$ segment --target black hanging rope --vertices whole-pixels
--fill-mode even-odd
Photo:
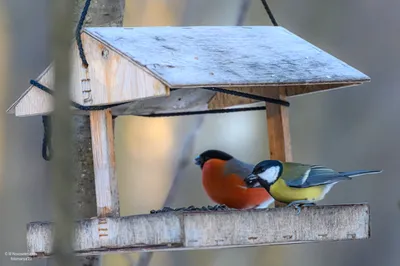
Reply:
[[[89,8],[91,1],[92,0],[86,0],[85,4],[82,11],[81,15],[76,28],[75,36],[78,47],[79,53],[82,63],[82,65],[86,68],[88,67],[88,63],[85,55],[82,43],[81,34],[82,27],[89,9]]]
[[[70,103],[74,108],[85,111],[95,111],[108,109],[119,105],[126,104],[124,103],[120,103],[107,105],[97,106],[84,106],[77,103],[71,100],[70,99]],[[31,79],[30,84],[47,93],[51,95],[52,95],[55,93],[47,87],[34,80],[32,80]]]
[[[42,156],[46,161],[50,161],[52,156],[52,151],[51,132],[51,116],[42,116],[42,120],[44,131],[42,145]]]
[[[278,26],[278,24],[266,0],[261,0],[262,3],[271,21],[271,22],[274,26]]]
[[[138,116],[147,117],[164,117],[185,116],[195,115],[208,114],[216,114],[227,113],[240,112],[251,111],[266,110],[266,106],[262,106],[258,107],[251,107],[223,109],[216,109],[208,110],[194,111],[174,112],[161,113],[157,114],[138,115]]]
[[[84,51],[82,43],[81,35],[81,31],[89,9],[92,0],[86,0],[85,4],[81,13],[76,29],[75,33],[75,37],[77,44],[82,64],[85,68],[88,68],[88,63]],[[44,132],[43,136],[42,147],[42,156],[45,161],[50,161],[52,157],[51,129],[51,116],[42,116],[42,120]],[[120,104],[113,105],[88,107],[83,106],[75,102],[71,101],[71,105],[78,109],[87,111],[92,110],[103,110]],[[53,91],[39,83],[31,79],[30,84],[52,95]]]
[[[42,145],[42,156],[45,161],[50,161],[52,157],[52,141],[51,120],[51,116],[42,116],[42,120],[44,132],[43,136]],[[123,104],[123,103],[101,106],[84,106],[77,103],[71,100],[70,102],[72,106],[80,110],[89,111],[102,110],[106,109]],[[41,84],[34,80],[30,80],[30,84],[47,93],[53,96],[54,92],[47,87]]]
[[[138,116],[153,117],[161,117],[182,116],[204,114],[229,113],[236,112],[249,111],[264,110],[267,108],[264,106],[260,107],[249,107],[224,109],[220,109],[197,111],[177,112],[156,114],[140,115]],[[286,101],[255,95],[250,94],[241,92],[222,89],[213,87],[214,88],[199,88],[203,89],[219,92],[241,97],[262,101],[285,106],[290,106],[290,103]],[[71,100],[69,101],[74,108],[85,111],[90,111],[103,110],[122,105],[127,102],[114,104],[98,106],[83,106]],[[45,86],[34,80],[30,80],[30,84],[47,93],[53,96],[54,92],[52,90]],[[171,89],[172,91],[177,89]],[[117,116],[113,116],[114,119]]]

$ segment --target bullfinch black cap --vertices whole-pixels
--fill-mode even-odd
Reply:
[[[217,159],[227,161],[233,159],[233,158],[234,157],[229,154],[219,150],[209,150],[205,151],[195,158],[195,164],[200,166],[202,168],[205,163],[209,160],[212,159]]]

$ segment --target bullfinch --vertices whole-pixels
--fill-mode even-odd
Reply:
[[[205,151],[195,158],[195,164],[201,168],[202,172],[202,181],[203,187],[208,196],[215,202],[222,205],[226,205],[227,207],[237,209],[266,208],[275,201],[264,188],[247,188],[244,179],[251,174],[254,167],[254,165],[243,162],[235,158],[229,154],[218,150],[208,150]]]
[[[353,177],[369,174],[374,174],[381,173],[383,170],[361,170],[346,172],[339,172],[323,166],[317,165],[311,165],[289,162],[283,162],[276,160],[264,160],[257,164],[253,169],[251,174],[245,178],[246,186],[250,188],[257,188],[261,187],[265,188],[276,201],[282,202],[295,207],[300,213],[300,206],[311,206],[324,198],[334,185],[341,181],[349,180]]]

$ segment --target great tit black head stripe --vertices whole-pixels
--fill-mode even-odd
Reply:
[[[248,176],[245,180],[246,184],[250,187],[259,187],[260,185],[260,179],[261,179],[263,183],[272,184],[279,178],[282,173],[283,169],[283,166],[281,162],[277,160],[266,160],[257,164],[254,168],[251,175]]]
[[[244,180],[245,182],[247,187],[252,188],[262,187],[258,180],[258,176],[254,174],[251,174],[247,176]]]

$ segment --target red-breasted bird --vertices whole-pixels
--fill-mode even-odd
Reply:
[[[222,205],[226,205],[229,208],[239,209],[266,208],[275,201],[264,188],[247,188],[244,179],[251,174],[254,167],[254,165],[243,162],[222,151],[216,150],[207,150],[194,159],[197,166],[198,164],[202,171],[202,181],[203,187],[208,196],[215,202]]]

